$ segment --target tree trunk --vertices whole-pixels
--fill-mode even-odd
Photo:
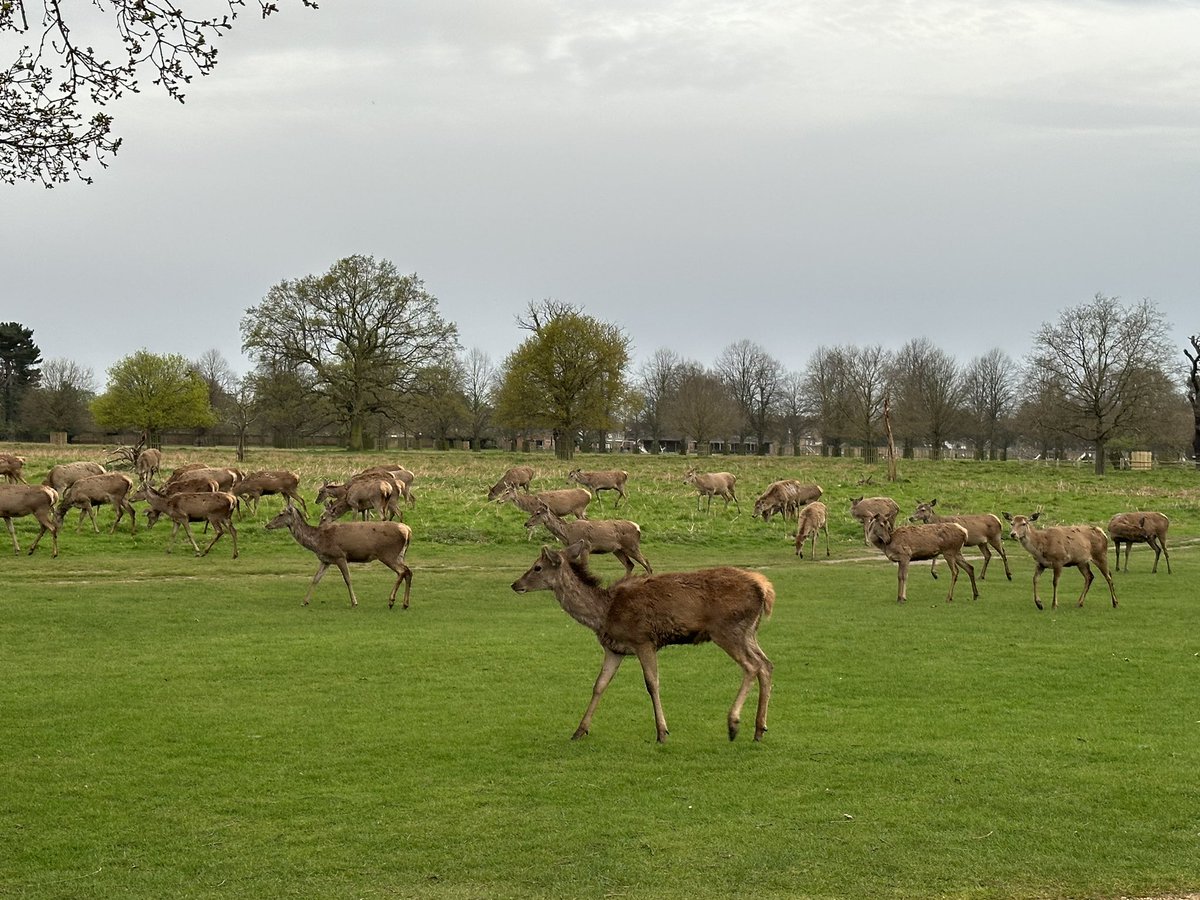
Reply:
[[[1106,463],[1105,443],[1099,440],[1095,442],[1095,449],[1094,472],[1097,475],[1104,475]]]
[[[351,420],[348,444],[348,450],[353,451],[362,451],[363,447],[363,423],[361,418],[356,417]]]

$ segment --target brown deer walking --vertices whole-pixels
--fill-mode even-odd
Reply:
[[[607,588],[586,568],[587,543],[582,541],[560,551],[545,547],[531,568],[511,586],[516,593],[549,589],[570,616],[595,632],[605,654],[589,705],[571,739],[585,736],[602,695],[626,656],[637,655],[653,705],[658,743],[666,742],[668,731],[659,692],[657,650],[671,644],[717,643],[743,670],[744,678],[727,717],[728,736],[733,741],[738,733],[743,705],[756,679],[759,687],[754,739],[759,742],[766,731],[767,709],[771,690],[773,665],[757,643],[757,629],[763,617],[771,613],[776,591],[764,575],[728,566],[689,572],[627,577]]]

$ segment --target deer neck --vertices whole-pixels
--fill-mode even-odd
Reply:
[[[610,597],[604,588],[585,583],[568,563],[563,564],[559,581],[554,591],[556,598],[565,612],[577,621],[597,633],[603,629],[607,619],[610,602]]]
[[[307,521],[297,518],[289,523],[291,532],[298,543],[311,551],[317,552],[319,540],[319,527],[311,525]]]
[[[544,525],[551,534],[560,541],[565,544],[570,544],[565,521],[550,511],[545,518]]]

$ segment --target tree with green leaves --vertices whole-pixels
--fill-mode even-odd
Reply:
[[[109,431],[132,429],[138,431],[146,445],[157,443],[159,434],[166,429],[184,429],[212,425],[216,420],[208,398],[208,387],[186,358],[178,354],[160,355],[141,350],[122,359],[108,370],[108,382],[105,392],[93,401],[91,408],[97,424]]]
[[[573,306],[555,301],[531,303],[525,318],[518,320],[520,326],[533,333],[505,360],[496,399],[496,418],[501,424],[518,429],[531,428],[549,429],[554,433],[557,458],[567,460],[573,458],[576,440],[581,432],[594,429],[606,431],[614,426],[614,416],[630,389],[624,374],[630,358],[630,340],[620,327],[595,319]]]
[[[33,331],[17,322],[2,322],[0,326],[0,402],[3,406],[4,433],[9,440],[14,439],[19,407],[24,393],[39,383],[40,374],[41,353],[33,338]]]
[[[93,162],[103,167],[122,142],[112,134],[113,117],[105,110],[125,93],[139,91],[139,74],[147,75],[171,98],[183,103],[185,86],[196,74],[209,75],[217,61],[216,40],[229,31],[246,0],[223,0],[224,15],[167,0],[94,0],[89,4],[69,4],[51,0],[0,0],[0,37],[16,34],[16,44],[23,44],[0,74],[0,182],[35,181],[50,187],[76,177],[91,183],[86,167]],[[277,11],[275,0],[257,0],[263,18]],[[91,27],[102,21],[88,18],[89,8],[110,20],[107,29]],[[316,8],[314,0],[300,0],[303,5]],[[81,44],[80,35],[95,43]]]
[[[391,410],[397,402],[410,398],[419,388],[418,377],[423,368],[449,361],[458,350],[457,328],[440,317],[437,298],[428,293],[418,275],[402,275],[391,261],[356,255],[336,261],[326,273],[281,282],[270,289],[263,301],[248,310],[241,323],[244,351],[258,361],[300,369],[312,376],[312,389],[322,396],[346,432],[348,450],[363,450],[364,429],[371,418]]]
[[[1060,429],[1095,448],[1095,473],[1104,475],[1107,446],[1115,440],[1131,435],[1161,419],[1173,393],[1167,323],[1155,305],[1146,299],[1129,307],[1114,298],[1097,293],[1091,302],[1062,310],[1056,323],[1044,323],[1035,335],[1034,346],[1027,359],[1026,384],[1039,386],[1039,396],[1053,399],[1053,414]]]

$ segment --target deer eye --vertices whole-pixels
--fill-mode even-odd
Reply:
[[[539,563],[533,567],[534,572],[541,571],[542,567]]]

